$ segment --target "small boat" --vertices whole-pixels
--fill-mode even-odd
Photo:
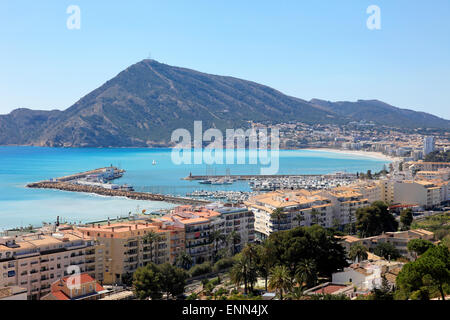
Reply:
[[[204,180],[199,182],[201,184],[212,184],[212,181],[210,180]]]
[[[153,160],[152,165],[156,165],[157,164],[155,160]]]

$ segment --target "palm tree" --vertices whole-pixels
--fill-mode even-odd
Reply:
[[[241,238],[240,234],[233,230],[227,237],[227,245],[228,245],[230,249],[231,255],[232,257],[235,253],[236,255],[236,244],[241,242]]]
[[[293,221],[296,221],[298,226],[300,226],[302,221],[306,220],[305,219],[302,215],[299,214],[297,215],[293,218]]]
[[[187,270],[189,269],[193,262],[193,260],[191,256],[186,252],[185,251],[181,253],[180,253],[175,260],[175,265],[184,269]]]
[[[280,222],[283,217],[284,217],[284,213],[282,208],[276,208],[271,214],[271,219],[276,219],[277,221],[277,231],[279,230],[280,226]]]
[[[237,286],[235,287],[240,287],[241,284],[244,284],[244,294],[247,294],[248,290],[248,282],[247,278],[248,274],[248,266],[245,258],[241,255],[237,257],[236,261],[230,271],[230,278],[232,282]]]
[[[297,280],[301,287],[302,287],[304,283],[305,283],[308,288],[312,287],[316,284],[317,280],[317,267],[315,261],[312,259],[307,259],[300,261],[300,262],[296,270],[296,276]]]
[[[367,248],[361,244],[359,243],[352,245],[350,248],[349,256],[350,260],[355,261],[357,260],[359,262],[367,259],[368,257]]]
[[[312,222],[314,223],[312,224],[318,224],[319,222],[319,217],[320,213],[315,209],[312,209],[311,214],[310,212]]]
[[[275,266],[272,270],[270,274],[269,283],[269,289],[278,291],[280,298],[280,300],[283,300],[283,292],[288,292],[292,287],[292,282],[290,276],[289,269],[285,266]]]
[[[250,290],[253,291],[253,286],[254,284],[257,280],[258,258],[258,246],[255,244],[248,244],[242,251],[242,255],[246,261],[248,274],[248,282]]]
[[[217,258],[218,248],[219,242],[222,242],[226,240],[226,236],[219,230],[213,230],[209,235],[209,241],[212,243],[214,243],[214,258],[212,259],[216,260]]]
[[[144,235],[142,239],[143,239],[144,244],[150,244],[150,259],[153,263],[153,243],[159,241],[160,237],[157,233],[153,231],[149,231],[148,233]]]
[[[270,274],[270,271],[274,264],[274,262],[267,246],[263,244],[264,245],[259,245],[257,248],[257,268],[259,276],[263,277],[265,281],[265,291],[267,291],[268,287],[268,278]]]

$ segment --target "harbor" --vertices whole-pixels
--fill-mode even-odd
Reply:
[[[194,181],[199,181],[199,184],[206,185],[230,185],[237,181],[248,181],[249,187],[254,191],[273,191],[279,189],[302,189],[315,190],[347,185],[358,179],[357,175],[353,173],[341,172],[335,172],[335,173],[319,175],[318,174],[292,175],[223,175],[194,176],[191,174],[183,180]]]
[[[27,184],[27,188],[42,189],[52,189],[64,191],[96,194],[98,195],[116,197],[124,197],[129,199],[138,200],[158,201],[179,204],[200,205],[210,203],[206,200],[199,200],[185,197],[181,197],[143,192],[135,192],[133,186],[113,184],[108,182],[122,177],[125,170],[110,166],[112,167],[101,168],[71,175]]]
[[[220,190],[208,190],[198,189],[185,195],[195,199],[207,199],[213,201],[240,202],[246,201],[249,197],[264,192],[279,190],[292,190],[303,189],[312,191],[317,190],[330,189],[335,187],[351,185],[358,178],[356,174],[343,172],[336,172],[336,173],[320,175],[276,175],[270,176],[252,175],[200,176],[190,176],[184,179],[197,182],[202,185],[209,185],[213,186],[220,185],[230,185],[237,181],[246,181],[252,191]]]

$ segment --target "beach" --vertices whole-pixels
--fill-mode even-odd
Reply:
[[[403,159],[400,157],[389,156],[379,152],[368,151],[352,150],[344,150],[340,149],[324,148],[306,148],[308,149],[303,149],[301,150],[306,150],[318,152],[328,152],[345,154],[362,156],[367,157],[368,157],[380,160],[385,160],[391,162],[397,161],[401,161]]]

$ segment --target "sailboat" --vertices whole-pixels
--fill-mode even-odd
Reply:
[[[153,159],[152,165],[156,165],[157,164],[155,159],[154,161]]]

